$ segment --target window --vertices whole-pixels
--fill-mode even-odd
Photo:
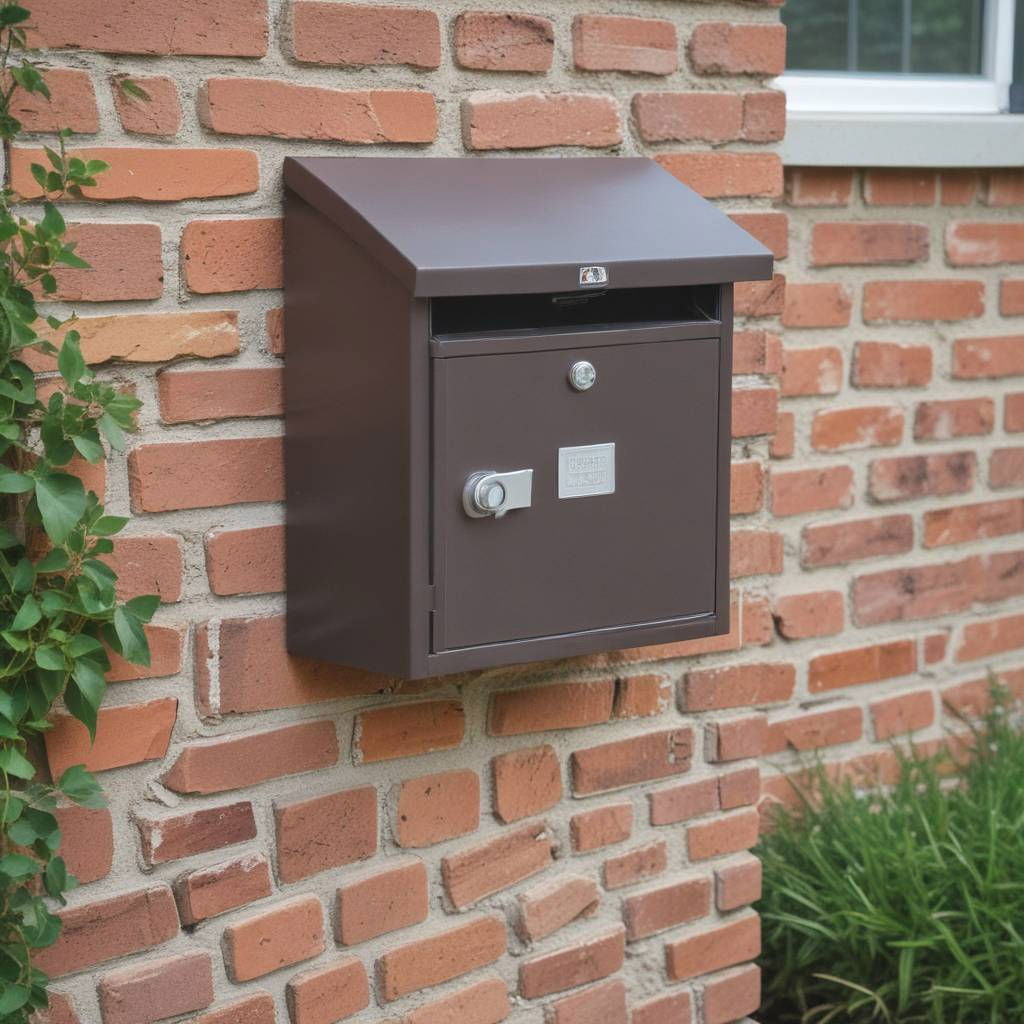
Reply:
[[[792,111],[839,112],[995,113],[1007,110],[1012,79],[1015,0],[788,0],[781,13],[788,30],[787,73],[779,80]]]

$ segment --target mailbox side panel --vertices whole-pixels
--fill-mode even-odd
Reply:
[[[413,424],[409,336],[412,323],[424,316],[403,286],[312,207],[289,192],[285,204],[285,403],[287,631],[290,653],[405,676],[416,674],[411,648],[413,630],[412,537],[421,527],[411,507],[415,460],[412,449],[427,427]]]

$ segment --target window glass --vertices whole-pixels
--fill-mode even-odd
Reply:
[[[982,32],[985,0],[788,0],[782,9],[782,19],[788,30],[787,69],[795,71],[980,75],[982,71]]]

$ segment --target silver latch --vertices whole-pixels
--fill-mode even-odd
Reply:
[[[507,472],[499,472],[492,470],[474,472],[468,479],[463,490],[463,505],[467,515],[476,518],[492,517],[499,518],[512,509],[530,508],[532,501],[532,469]]]

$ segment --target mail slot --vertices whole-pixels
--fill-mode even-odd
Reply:
[[[323,158],[285,160],[286,512],[288,644],[292,653],[410,678],[708,636],[728,632],[730,409],[733,281],[771,277],[772,255],[723,214],[649,160],[617,158]]]

